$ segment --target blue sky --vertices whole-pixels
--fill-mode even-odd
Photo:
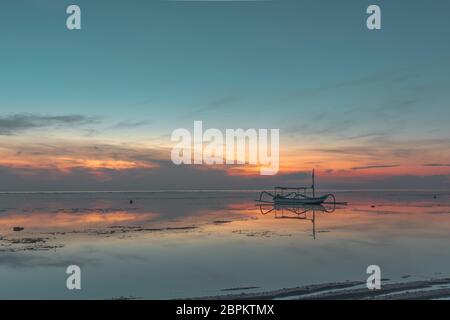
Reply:
[[[450,109],[450,50],[449,1],[434,0],[432,4],[425,1],[189,1],[119,1],[3,0],[0,5],[1,54],[0,59],[0,119],[19,114],[42,116],[82,115],[92,120],[79,125],[23,129],[14,133],[15,138],[22,135],[31,141],[53,137],[83,140],[91,136],[98,141],[132,142],[157,140],[162,146],[172,130],[181,127],[191,127],[194,120],[203,120],[210,127],[281,128],[283,142],[292,152],[311,149],[313,145],[328,148],[350,144],[362,137],[371,137],[377,140],[357,142],[366,146],[390,145],[392,149],[421,144],[423,139],[436,143],[435,150],[448,145]],[[74,2],[82,9],[82,31],[68,31],[65,27],[66,7]],[[369,31],[366,27],[366,9],[369,4],[378,4],[382,10],[382,31]],[[429,161],[444,163],[447,154],[433,152]],[[0,134],[0,141],[7,144],[9,136]]]

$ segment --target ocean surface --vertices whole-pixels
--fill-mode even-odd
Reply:
[[[345,205],[300,208],[288,207],[257,206],[254,200],[258,198],[258,191],[169,192],[9,193],[0,193],[0,299],[103,299],[122,298],[171,299],[279,289],[319,283],[367,279],[366,268],[370,265],[380,265],[383,278],[392,280],[413,279],[426,279],[450,276],[450,192],[436,191],[378,191],[336,191],[337,201],[349,203]],[[81,269],[82,290],[67,290],[66,285],[66,267],[77,264]],[[21,227],[22,231],[13,231],[13,227]]]

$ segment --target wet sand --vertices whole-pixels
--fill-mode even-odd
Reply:
[[[362,300],[369,299],[384,300],[435,299],[450,298],[450,288],[445,286],[450,286],[450,278],[445,278],[441,279],[433,279],[425,281],[418,281],[394,283],[382,285],[381,289],[377,290],[370,290],[364,287],[365,281],[352,281],[329,283],[282,289],[272,291],[234,294],[211,296],[191,298],[194,300],[272,300],[279,299],[302,300]],[[435,286],[442,286],[442,288],[435,288]]]

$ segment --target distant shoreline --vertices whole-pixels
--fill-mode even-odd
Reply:
[[[76,191],[78,190],[70,191],[0,191],[0,195],[17,194],[84,194],[107,193],[197,193],[220,192],[226,193],[241,192],[260,192],[271,188],[251,189],[181,189],[141,190],[94,190]],[[339,193],[348,192],[431,192],[450,193],[450,189],[357,189],[323,189],[318,193],[325,192],[335,192]]]

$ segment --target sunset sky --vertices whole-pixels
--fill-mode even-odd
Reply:
[[[213,189],[228,188],[258,188],[277,184],[296,185],[305,183],[312,168],[317,169],[319,188],[450,188],[450,43],[449,0],[434,0],[431,6],[425,0],[369,1],[362,0],[324,1],[124,1],[2,0],[0,6],[0,191],[89,190],[137,190],[179,188]],[[249,166],[240,167],[176,166],[170,162],[171,132],[179,127],[192,130],[194,120],[202,120],[206,128],[280,128],[280,173],[274,177],[260,177],[257,170]],[[382,11],[382,31],[369,31],[366,27],[366,7],[375,2]],[[74,2],[82,9],[82,30],[66,30],[66,7]]]

